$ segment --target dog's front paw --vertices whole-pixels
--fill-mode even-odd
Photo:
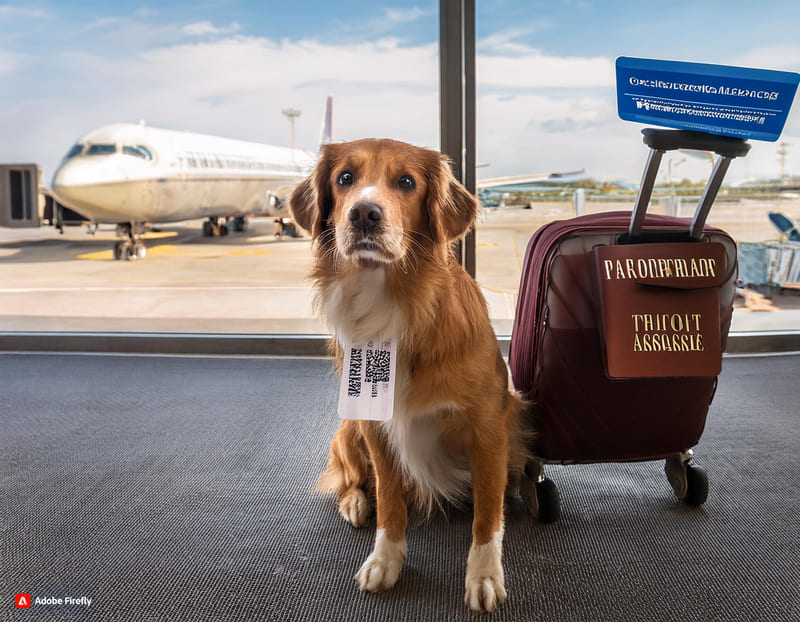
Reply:
[[[495,610],[497,605],[505,601],[507,595],[504,584],[504,574],[502,566],[502,530],[499,530],[491,541],[486,544],[477,546],[473,543],[469,555],[467,563],[465,602],[469,605],[472,610],[479,612],[491,612]]]
[[[406,544],[404,539],[394,542],[388,540],[382,530],[378,530],[375,547],[373,551],[362,565],[355,577],[362,591],[375,592],[391,588],[397,582],[406,553]]]
[[[491,612],[495,610],[497,605],[505,601],[507,594],[505,589],[502,571],[499,576],[495,575],[480,577],[467,577],[465,601],[471,609],[477,612]]]
[[[360,488],[353,488],[345,493],[339,502],[339,511],[341,516],[354,527],[361,527],[366,523],[370,510],[369,504],[365,493]]]

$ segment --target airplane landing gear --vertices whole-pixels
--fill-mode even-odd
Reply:
[[[233,228],[235,232],[242,232],[247,230],[248,226],[248,222],[246,216],[237,216],[233,218]]]
[[[144,226],[140,223],[122,223],[117,226],[117,234],[128,239],[116,243],[114,247],[114,260],[132,260],[144,258],[146,255],[146,248],[140,237],[144,232]]]
[[[211,217],[203,223],[203,235],[207,237],[220,237],[228,234],[228,227],[226,223],[226,219],[221,218]]]

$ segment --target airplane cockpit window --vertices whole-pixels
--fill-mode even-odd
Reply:
[[[89,146],[86,152],[86,155],[103,155],[116,153],[116,145],[112,144],[97,144]]]
[[[80,155],[85,145],[79,144],[75,144],[68,152],[65,157],[65,159],[69,159],[74,157]]]
[[[123,146],[122,151],[125,154],[134,156],[139,157],[146,160],[152,160],[153,158],[152,153],[145,147],[141,145],[131,146],[125,145],[127,146]]]

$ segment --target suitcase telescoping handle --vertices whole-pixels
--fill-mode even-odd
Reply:
[[[715,135],[696,131],[646,128],[642,130],[644,143],[650,147],[650,151],[631,219],[628,235],[632,238],[640,235],[662,157],[667,150],[685,149],[714,152],[718,155],[711,175],[696,210],[689,233],[692,239],[700,239],[706,220],[732,159],[746,155],[750,149],[750,145],[745,139]]]

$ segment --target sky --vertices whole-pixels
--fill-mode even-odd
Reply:
[[[281,111],[291,107],[303,111],[296,124],[297,143],[316,152],[326,95],[334,96],[334,139],[349,140],[371,136],[389,137],[433,148],[439,147],[438,68],[438,1],[341,0],[337,2],[214,0],[183,1],[0,0],[0,162],[39,162],[43,167],[43,180],[48,186],[60,159],[80,135],[107,123],[144,121],[149,125],[282,145],[290,144],[290,123]],[[592,178],[638,181],[647,155],[638,124],[620,120],[617,114],[614,60],[619,56],[700,62],[800,72],[800,4],[795,0],[746,1],[699,0],[477,0],[477,157],[480,177],[585,169]],[[750,155],[733,163],[728,180],[778,176],[778,143],[754,141]],[[800,175],[800,112],[791,112],[780,141],[788,143],[787,172]],[[674,178],[702,179],[710,172],[706,160],[675,154],[672,169]]]

